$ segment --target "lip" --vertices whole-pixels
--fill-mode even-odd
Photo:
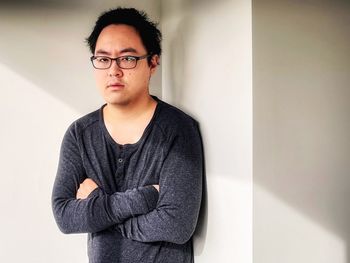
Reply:
[[[124,88],[125,86],[124,84],[118,83],[111,83],[107,85],[107,89],[108,88],[115,90],[119,90]]]

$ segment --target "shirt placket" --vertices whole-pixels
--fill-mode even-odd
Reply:
[[[119,150],[117,155],[116,157],[117,169],[115,174],[117,185],[118,183],[118,188],[122,187],[124,184],[123,180],[124,182],[125,162],[125,149],[123,146],[119,146]]]

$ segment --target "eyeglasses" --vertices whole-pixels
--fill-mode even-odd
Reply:
[[[147,54],[143,56],[123,56],[115,58],[111,58],[106,56],[92,56],[90,59],[95,69],[107,69],[111,67],[113,60],[115,60],[119,68],[124,69],[132,69],[136,67],[138,60],[140,60],[148,57],[152,55],[151,54]]]

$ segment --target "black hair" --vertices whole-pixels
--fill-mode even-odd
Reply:
[[[108,26],[112,24],[123,24],[128,25],[134,27],[139,34],[142,41],[146,49],[148,54],[155,55],[161,55],[161,44],[162,36],[160,31],[157,27],[157,24],[149,20],[149,19],[146,13],[142,11],[139,11],[133,8],[123,8],[119,7],[119,8],[109,10],[101,14],[97,20],[93,29],[89,37],[86,38],[86,41],[89,47],[92,54],[94,54],[98,37],[103,29]],[[151,58],[150,56],[148,62],[150,62]]]

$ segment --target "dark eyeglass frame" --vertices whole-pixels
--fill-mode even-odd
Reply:
[[[147,55],[140,56],[136,56],[130,55],[113,58],[106,56],[91,56],[90,59],[94,68],[97,69],[103,70],[105,69],[109,69],[111,66],[113,61],[115,60],[119,68],[124,69],[132,69],[136,67],[137,66],[137,62],[140,60],[150,57],[153,54],[145,54]],[[101,68],[102,67],[96,67],[93,61],[99,58],[106,58],[110,60],[109,66]],[[135,59],[135,66],[131,67],[126,67],[128,68],[122,67],[120,66],[121,60],[124,58],[131,58]]]

